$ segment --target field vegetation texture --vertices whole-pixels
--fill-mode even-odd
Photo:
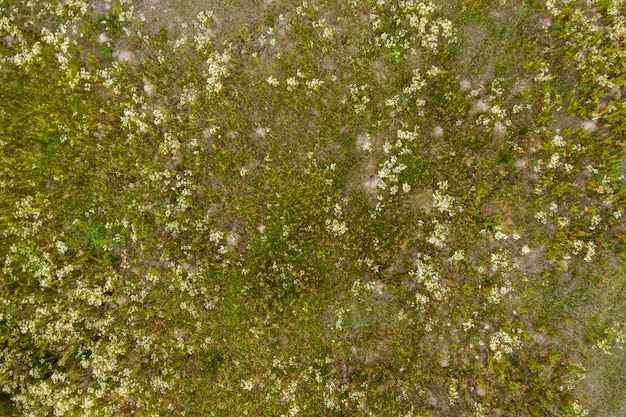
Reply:
[[[0,0],[0,414],[10,416],[329,416],[617,417],[626,415],[626,0],[142,0]]]

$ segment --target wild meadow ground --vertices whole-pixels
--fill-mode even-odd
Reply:
[[[625,0],[97,0],[0,0],[0,414],[10,416],[503,416],[626,416],[626,5]]]

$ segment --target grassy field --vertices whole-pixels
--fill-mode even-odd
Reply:
[[[212,0],[100,0],[0,1],[0,416],[319,416],[616,417],[626,415],[626,167],[626,2],[622,0]]]

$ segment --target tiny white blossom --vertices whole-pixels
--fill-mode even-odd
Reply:
[[[448,259],[452,262],[459,262],[465,259],[465,255],[463,250],[458,250],[453,253],[453,255]]]
[[[547,224],[547,213],[543,212],[545,211],[541,211],[537,213],[536,213],[535,217],[539,220],[540,220],[542,224]]]
[[[297,79],[293,77],[290,77],[286,79],[287,89],[289,91],[293,91],[297,87],[299,83]]]
[[[494,238],[497,240],[504,240],[508,239],[508,236],[506,234],[499,231],[498,231],[494,234]]]
[[[552,142],[555,147],[561,147],[565,146],[566,142],[563,137],[559,135],[555,135],[552,139]]]
[[[587,253],[584,259],[585,262],[590,262],[595,254],[596,251],[595,250],[596,246],[594,242],[588,241],[586,247],[587,245]]]
[[[255,385],[254,381],[250,380],[241,380],[240,387],[247,391],[251,391],[254,387]]]
[[[68,248],[66,244],[63,242],[59,240],[57,240],[56,243],[57,250],[58,250],[60,254],[65,254]]]
[[[316,91],[322,86],[323,82],[323,81],[316,78],[313,79],[305,82],[307,86],[310,90],[315,91]]]

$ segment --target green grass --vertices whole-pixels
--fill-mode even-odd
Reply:
[[[448,1],[430,5],[416,1],[197,2],[93,3],[91,7],[52,1],[31,5],[18,0],[0,0],[7,17],[0,27],[0,260],[0,413],[8,415],[108,415],[515,416],[616,416],[624,413],[624,377],[616,371],[624,358],[624,264],[626,252],[623,43],[619,1],[598,1],[594,27],[591,10],[574,2],[556,2],[557,11],[541,1]]]

